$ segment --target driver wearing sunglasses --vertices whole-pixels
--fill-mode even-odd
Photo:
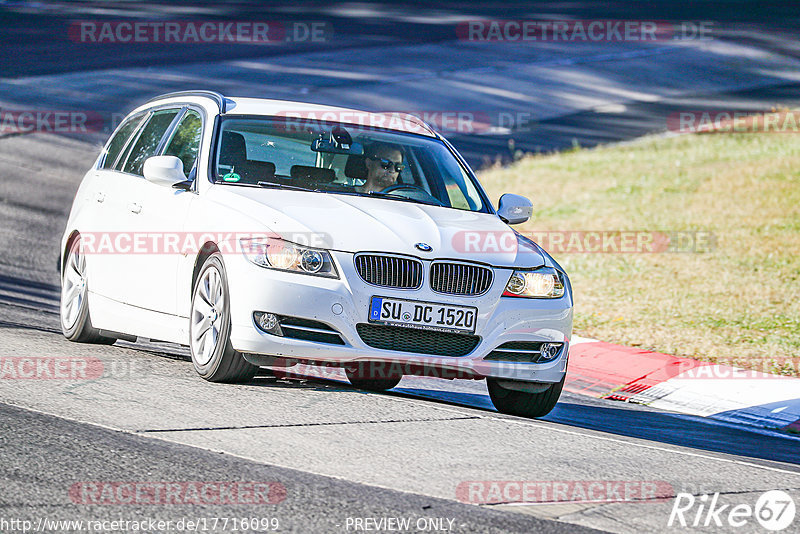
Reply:
[[[381,191],[395,184],[400,173],[404,168],[402,151],[399,146],[388,144],[378,143],[369,147],[365,161],[367,172],[366,182],[362,186],[356,187],[357,192]]]

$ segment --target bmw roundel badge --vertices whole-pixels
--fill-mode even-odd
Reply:
[[[418,250],[425,252],[430,252],[434,249],[431,246],[426,243],[425,243],[419,242],[421,243],[416,243],[415,246]]]

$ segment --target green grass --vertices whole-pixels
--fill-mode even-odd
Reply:
[[[481,180],[495,201],[504,191],[527,195],[534,203],[534,219],[516,228],[522,231],[711,231],[717,244],[711,252],[638,254],[568,253],[553,254],[571,275],[575,296],[575,334],[682,356],[798,376],[800,365],[800,136],[785,133],[757,134],[693,134],[669,138],[646,138],[632,144],[527,157],[506,168],[496,168],[481,172]]]

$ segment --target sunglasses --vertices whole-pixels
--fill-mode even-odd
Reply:
[[[394,171],[398,173],[405,169],[405,164],[395,162],[391,160],[383,158],[379,158],[378,156],[371,156],[369,159],[376,161],[378,161],[380,166],[385,170],[390,169],[393,165]]]

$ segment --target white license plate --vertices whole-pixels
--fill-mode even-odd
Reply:
[[[477,308],[471,307],[447,305],[409,300],[372,296],[369,317],[369,322],[415,328],[451,332],[465,332],[474,333],[477,320]]]

